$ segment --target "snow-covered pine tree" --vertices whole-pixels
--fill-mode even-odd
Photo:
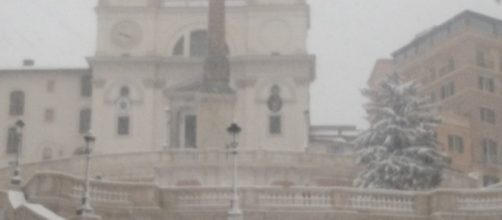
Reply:
[[[362,92],[370,101],[365,107],[368,114],[368,119],[370,123],[370,128],[361,134],[356,140],[358,161],[364,168],[354,183],[357,187],[402,190],[426,190],[438,186],[441,182],[442,171],[446,163],[446,156],[439,151],[434,129],[439,124],[439,118],[433,114],[432,105],[429,98],[420,97],[417,93],[417,85],[413,82],[403,83],[397,74],[391,74],[375,89],[366,89]]]

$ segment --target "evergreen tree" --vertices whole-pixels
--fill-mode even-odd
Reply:
[[[435,133],[439,120],[432,112],[432,105],[429,99],[421,97],[417,94],[417,85],[413,82],[402,83],[397,74],[391,74],[375,89],[366,89],[362,92],[370,101],[365,107],[367,111],[370,128],[359,136],[356,140],[358,161],[364,168],[354,183],[358,187],[403,190],[424,190],[434,188],[441,183],[442,170],[446,163],[446,156],[439,151]]]

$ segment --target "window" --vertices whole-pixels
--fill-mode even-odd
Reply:
[[[207,56],[208,52],[208,40],[207,31],[203,30],[197,30],[199,31],[195,31],[191,32],[190,37],[190,56],[193,57],[203,57]]]
[[[486,122],[491,124],[495,124],[496,122],[496,116],[494,110],[486,108],[480,108],[480,113],[481,121]]]
[[[455,70],[455,60],[452,58],[451,57],[448,61],[448,71],[451,72]]]
[[[81,96],[85,97],[89,97],[92,96],[92,76],[90,75],[83,75],[81,79]]]
[[[120,95],[122,97],[129,97],[130,91],[130,89],[128,87],[124,86],[122,88],[121,86]]]
[[[55,81],[53,80],[49,80],[47,83],[46,87],[46,91],[50,93],[54,92],[55,86]]]
[[[495,84],[494,79],[482,76],[479,76],[478,85],[479,89],[485,91],[487,91],[493,93],[495,92]]]
[[[484,51],[482,50],[477,50],[476,57],[476,62],[478,66],[485,67],[486,65],[486,56]]]
[[[432,92],[430,95],[430,101],[432,102],[436,102],[437,97],[436,99],[436,93]]]
[[[80,111],[79,129],[79,132],[82,134],[86,133],[90,130],[91,126],[91,110],[89,109],[84,109]]]
[[[492,185],[497,184],[501,181],[500,180],[498,177],[486,175],[484,176],[483,177],[483,186],[486,187]]]
[[[449,151],[455,152],[461,154],[463,154],[464,150],[464,146],[463,139],[461,136],[453,135],[448,135],[448,143]]]
[[[196,115],[186,115],[185,118],[184,134],[185,146],[187,148],[196,148],[196,144],[197,128],[197,119]]]
[[[17,153],[18,149],[18,135],[16,127],[12,127],[8,129],[7,144],[7,153],[9,154],[13,154]]]
[[[179,39],[174,48],[173,53],[174,56],[183,56],[184,52],[184,48],[185,38],[183,37],[180,39]]]
[[[269,118],[269,133],[273,135],[278,135],[282,133],[282,119],[280,115],[271,115]]]
[[[196,30],[186,34],[179,39],[176,43],[172,52],[173,56],[178,56],[199,57],[203,57],[207,56],[208,52],[208,35],[206,30]]]
[[[24,114],[25,96],[24,92],[20,91],[12,91],[10,95],[10,115],[13,116],[21,116]]]
[[[442,86],[441,89],[441,99],[445,99],[453,95],[454,95],[455,91],[454,83],[452,82],[451,82],[447,84]]]
[[[42,159],[44,160],[48,160],[52,159],[53,155],[52,150],[50,147],[45,147],[43,150],[42,155]]]
[[[483,139],[482,143],[483,153],[483,162],[488,163],[497,163],[498,159],[497,152],[498,154],[497,147],[497,143],[494,141],[490,139]]]
[[[48,108],[50,109],[45,109],[44,116],[44,118],[45,122],[50,123],[54,121],[55,115],[54,109]]]
[[[129,116],[119,116],[117,122],[117,134],[123,136],[129,135],[130,133],[130,120]]]
[[[493,69],[494,65],[492,60],[490,59],[489,55],[489,51],[485,49],[478,49],[476,55],[476,63],[479,67],[490,68],[488,69]]]

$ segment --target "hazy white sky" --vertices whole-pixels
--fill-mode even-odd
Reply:
[[[493,0],[309,0],[312,10],[311,31],[309,41],[310,52],[317,56],[317,79],[312,88],[312,106],[311,113],[314,124],[355,124],[361,127],[366,126],[362,105],[365,100],[360,94],[360,89],[366,87],[366,81],[376,59],[383,57],[389,57],[392,52],[412,40],[415,34],[440,23],[467,9],[502,19],[502,5],[495,4]],[[19,66],[22,59],[27,57],[35,59],[38,66],[60,66],[65,67],[86,66],[85,57],[93,54],[96,22],[93,8],[96,4],[96,0],[0,0],[0,68]]]

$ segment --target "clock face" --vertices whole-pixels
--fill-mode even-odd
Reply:
[[[115,45],[124,49],[130,49],[137,45],[138,45],[141,40],[142,35],[142,31],[141,27],[138,23],[131,21],[123,21],[118,23],[113,27],[112,32],[112,41]]]

